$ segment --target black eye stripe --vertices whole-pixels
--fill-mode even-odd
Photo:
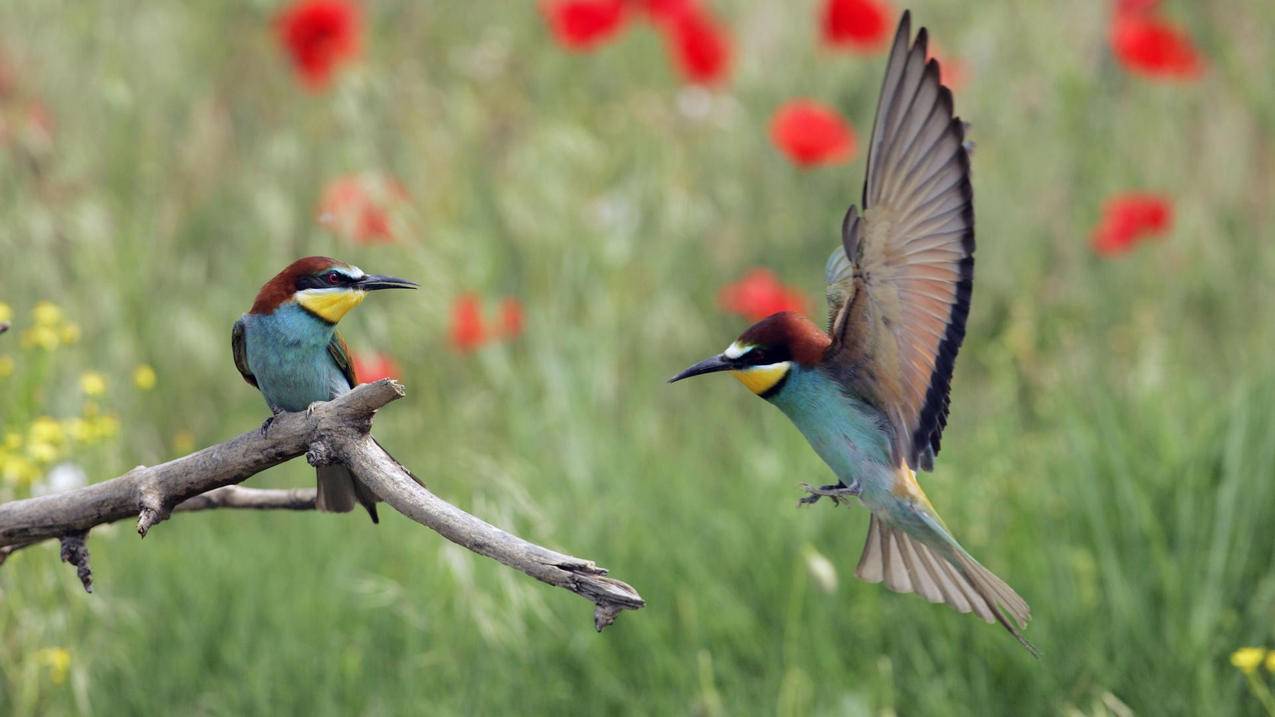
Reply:
[[[741,365],[756,366],[773,364],[791,360],[791,354],[787,346],[758,346],[743,354],[737,360]]]

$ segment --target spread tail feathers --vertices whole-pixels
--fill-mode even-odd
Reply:
[[[858,577],[869,582],[884,582],[889,589],[902,593],[915,592],[933,603],[945,603],[962,613],[974,613],[989,623],[998,622],[1007,630],[1035,657],[1040,653],[1021,633],[1030,619],[1030,607],[1013,589],[971,557],[935,525],[927,521],[920,527],[933,533],[931,541],[914,536],[874,513],[871,518],[865,547],[855,573]]]

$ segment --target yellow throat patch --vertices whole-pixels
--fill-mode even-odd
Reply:
[[[779,363],[750,367],[746,369],[731,371],[731,374],[755,394],[762,395],[771,389],[781,381],[790,369],[790,363],[785,361]]]
[[[296,301],[305,309],[331,323],[335,324],[347,313],[362,302],[366,296],[366,292],[354,289],[335,290],[327,289],[314,290],[314,289],[297,292]]]

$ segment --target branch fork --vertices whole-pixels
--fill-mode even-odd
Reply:
[[[314,510],[314,489],[266,490],[245,488],[237,485],[262,470],[304,454],[311,465],[344,464],[377,495],[401,513],[463,547],[590,600],[595,605],[594,624],[600,632],[624,610],[638,610],[646,604],[629,584],[608,576],[606,570],[589,561],[547,549],[498,528],[436,497],[369,436],[376,410],[406,394],[403,385],[388,379],[360,386],[332,401],[313,404],[304,412],[276,415],[267,432],[256,429],[219,444],[157,466],[139,466],[116,478],[63,493],[0,504],[0,564],[15,550],[48,539],[60,539],[62,560],[73,565],[87,592],[93,591],[86,537],[92,527],[137,516],[137,533],[143,537],[174,513],[220,508]]]

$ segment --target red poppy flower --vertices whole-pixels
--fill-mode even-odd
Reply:
[[[798,99],[785,104],[774,115],[771,125],[771,137],[774,144],[795,163],[801,167],[844,162],[851,158],[856,144],[852,128],[835,110],[812,100]]]
[[[730,47],[728,37],[724,29],[720,27],[712,16],[694,4],[687,4],[681,11],[670,17],[661,26],[665,31],[670,54],[683,75],[690,82],[705,85],[717,84],[725,79],[730,64]]]
[[[378,353],[356,354],[353,359],[353,367],[357,381],[361,383],[370,383],[387,378],[398,379],[401,374],[401,370],[397,363],[386,354]]]
[[[522,333],[524,322],[523,308],[520,301],[510,296],[501,303],[501,336],[507,339],[514,339]]]
[[[752,321],[756,321],[781,311],[791,311],[807,313],[806,301],[802,294],[786,287],[767,269],[759,268],[751,271],[741,280],[725,287],[719,292],[719,304],[727,311],[741,315]]]
[[[878,0],[826,0],[821,17],[823,39],[826,44],[836,47],[845,47],[860,51],[872,51],[882,48],[889,34],[891,12],[888,6]]]
[[[351,241],[362,244],[388,243],[394,240],[391,222],[391,211],[409,199],[405,189],[397,180],[373,174],[345,175],[330,182],[324,189],[317,210],[317,219],[320,224],[331,229]]]
[[[334,70],[339,64],[357,55],[360,42],[361,10],[358,4],[344,0],[300,0],[284,10],[278,17],[276,23],[279,39],[289,53],[295,69],[305,86],[312,90],[320,90],[327,86]]]
[[[1102,218],[1092,235],[1092,246],[1097,253],[1104,256],[1111,256],[1126,252],[1142,239],[1163,234],[1170,229],[1173,218],[1172,206],[1168,200],[1158,195],[1130,193],[1111,198],[1104,205]]]
[[[1133,73],[1160,79],[1190,79],[1198,76],[1203,70],[1203,61],[1185,31],[1163,20],[1148,14],[1123,12],[1117,14],[1113,21],[1110,41],[1117,60]]]
[[[463,353],[472,351],[480,347],[489,338],[483,321],[480,300],[476,295],[468,293],[462,295],[455,300],[452,307],[450,337],[452,347],[456,350]]]
[[[586,51],[613,37],[625,24],[627,14],[624,0],[545,0],[540,7],[555,37],[561,45],[571,50]]]

